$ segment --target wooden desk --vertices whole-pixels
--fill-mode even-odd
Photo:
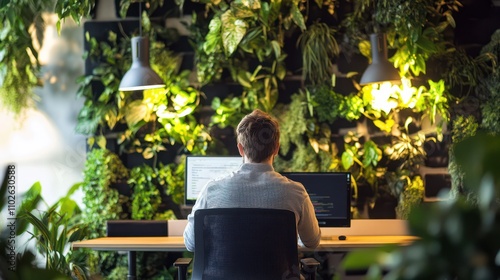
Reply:
[[[94,250],[117,251],[158,251],[181,252],[186,250],[182,236],[171,236],[167,237],[105,237],[81,241],[72,243],[72,248],[89,248]],[[316,249],[300,248],[300,250],[311,251],[329,251],[333,250],[346,251],[352,250],[358,248],[364,248],[375,247],[387,244],[407,245],[416,240],[416,237],[410,236],[347,236],[346,240],[338,240],[336,236],[328,239],[322,238],[319,245]]]
[[[182,236],[171,236],[167,237],[105,237],[81,241],[72,243],[72,248],[89,248],[94,250],[113,251],[160,251],[181,252],[186,250]]]
[[[105,237],[81,241],[72,243],[72,249],[83,248],[87,248],[95,250],[114,251],[128,251],[128,268],[129,272],[127,278],[129,280],[136,280],[136,251],[158,251],[181,252],[186,250],[182,236],[170,236],[168,237]],[[305,252],[317,252],[321,251],[326,252],[333,252],[350,251],[359,248],[364,248],[375,247],[390,244],[395,244],[403,246],[407,245],[416,240],[416,237],[406,235],[402,236],[356,236],[347,236],[346,240],[338,240],[338,236],[325,237],[321,239],[320,244],[317,248],[313,249],[303,248],[298,248]]]

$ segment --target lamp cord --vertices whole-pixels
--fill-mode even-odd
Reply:
[[[143,1],[139,2],[139,36],[142,37],[142,2]]]

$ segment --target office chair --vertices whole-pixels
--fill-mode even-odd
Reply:
[[[195,247],[192,280],[247,280],[263,280],[300,279],[300,273],[307,279],[314,280],[319,262],[312,258],[300,259],[301,267],[299,263],[296,224],[294,213],[288,210],[247,208],[218,208],[216,209],[201,209],[196,211],[194,220],[195,240]],[[173,264],[178,267],[179,280],[186,279],[186,270],[192,259],[186,258],[180,258]]]

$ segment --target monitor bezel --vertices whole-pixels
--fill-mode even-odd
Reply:
[[[325,219],[317,218],[320,227],[351,227],[351,208],[352,192],[351,194],[352,186],[352,178],[350,172],[281,172],[280,174],[290,179],[287,175],[317,175],[321,176],[326,175],[324,176],[337,175],[343,175],[347,177],[349,181],[346,192],[347,192],[346,196],[347,198],[346,209],[347,216],[342,219]],[[307,186],[303,186],[305,187],[307,192]]]
[[[191,158],[201,158],[199,157],[208,158],[239,158],[243,161],[242,157],[239,155],[186,155],[185,159],[184,174],[184,205],[188,206],[192,206],[196,203],[196,199],[188,199],[187,196],[188,189],[187,184],[187,176],[188,176],[187,172],[188,164],[188,160]]]

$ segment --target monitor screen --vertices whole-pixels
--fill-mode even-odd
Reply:
[[[320,227],[350,227],[351,215],[351,175],[347,172],[295,172],[281,174],[292,180],[303,184],[310,197],[314,207],[316,216]]]
[[[243,161],[242,156],[195,156],[190,155],[186,156],[184,190],[185,188],[185,205],[194,205],[200,191],[210,180],[218,178],[237,170]]]

